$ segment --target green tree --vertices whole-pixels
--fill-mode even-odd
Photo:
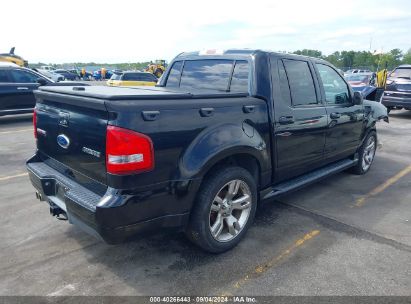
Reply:
[[[306,56],[319,58],[323,58],[322,52],[321,51],[308,49],[304,49],[302,50],[298,50],[292,53],[294,53],[294,54]]]
[[[411,47],[404,55],[402,61],[402,63],[407,64],[411,64]]]

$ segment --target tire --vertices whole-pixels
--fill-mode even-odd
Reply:
[[[391,112],[392,108],[391,107],[387,107],[387,114],[389,114]]]
[[[239,243],[246,233],[253,221],[255,215],[257,204],[257,189],[256,182],[248,171],[240,167],[224,167],[211,175],[202,183],[201,188],[198,193],[197,198],[192,210],[189,223],[186,232],[187,237],[194,243],[206,251],[213,253],[221,253],[231,249]]]
[[[350,171],[355,174],[358,175],[363,175],[368,172],[371,166],[374,159],[377,146],[377,138],[376,133],[375,131],[371,131],[366,137],[358,152],[359,152],[359,160],[357,164],[353,167],[352,167]],[[371,147],[372,143],[373,141],[373,147]]]

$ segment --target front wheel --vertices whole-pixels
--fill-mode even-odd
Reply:
[[[226,251],[234,247],[241,241],[252,222],[255,215],[257,203],[257,194],[256,183],[250,173],[246,170],[240,167],[227,167],[218,171],[206,179],[202,185],[198,195],[190,217],[190,221],[186,233],[190,240],[205,250],[214,253],[218,253]]]
[[[351,171],[355,174],[360,175],[362,175],[368,172],[371,166],[375,156],[377,145],[377,138],[376,133],[375,131],[371,131],[367,136],[359,150],[359,160],[357,164],[353,167]]]

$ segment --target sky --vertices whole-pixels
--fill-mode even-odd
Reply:
[[[164,59],[169,61],[178,54],[185,51],[238,48],[265,49],[276,51],[294,51],[300,49],[317,49],[327,55],[335,51],[347,50],[388,51],[394,48],[399,48],[405,51],[411,48],[411,0],[405,0],[339,0],[284,1],[266,0],[243,1],[205,0],[157,0],[153,1],[107,0],[38,0],[34,1],[14,0],[1,3],[0,34],[0,53],[7,52],[13,46],[17,47],[15,53],[32,63],[42,62],[47,63],[89,62],[107,63],[136,62]]]

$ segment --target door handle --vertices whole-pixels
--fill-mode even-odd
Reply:
[[[331,113],[330,116],[331,119],[337,119],[341,117],[341,114],[339,113]]]
[[[200,111],[200,115],[203,117],[209,117],[213,115],[214,109],[215,108],[201,108]]]
[[[26,87],[17,87],[17,90],[27,90],[30,88]]]
[[[294,123],[294,117],[292,116],[281,116],[279,119],[279,123],[282,124],[290,124]]]
[[[243,108],[243,112],[246,113],[253,113],[255,109],[255,106],[253,105],[244,105]]]

